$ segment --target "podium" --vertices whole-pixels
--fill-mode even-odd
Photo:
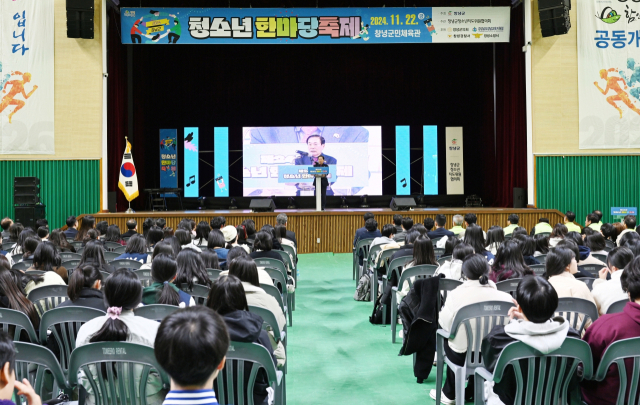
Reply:
[[[329,167],[308,167],[308,174],[313,175],[315,178],[314,183],[315,181],[316,211],[321,211],[322,208],[321,203],[321,181],[322,175],[329,175]]]

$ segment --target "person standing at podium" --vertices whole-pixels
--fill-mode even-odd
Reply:
[[[321,208],[323,211],[325,210],[326,198],[328,183],[327,175],[323,174],[321,177]],[[325,162],[323,155],[319,155],[317,159],[313,166],[316,167],[330,167]],[[317,193],[318,191],[316,188],[315,192]],[[314,179],[314,186],[316,184]]]

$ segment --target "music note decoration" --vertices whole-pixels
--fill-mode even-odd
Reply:
[[[189,187],[194,184],[195,184],[195,177],[197,176],[193,175],[189,177],[189,182],[185,185],[188,187]]]
[[[407,187],[407,183],[406,178],[402,178],[400,182],[402,183],[402,187],[404,188]]]

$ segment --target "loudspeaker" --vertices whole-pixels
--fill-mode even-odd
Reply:
[[[25,205],[34,205],[40,203],[39,193],[40,193],[39,179],[35,177],[14,177],[14,206]]]
[[[539,0],[538,6],[540,19],[541,31],[543,37],[547,37],[557,35],[567,34],[571,27],[569,12],[571,8],[570,0]]]
[[[35,177],[14,177],[14,187],[19,186],[39,186],[40,184],[39,178]]]
[[[116,192],[108,192],[108,211],[112,213],[116,213],[117,196]]]
[[[250,209],[254,212],[273,212],[275,209],[275,202],[271,199],[252,199],[250,202]]]
[[[35,206],[15,207],[15,222],[20,222],[26,227],[30,227],[35,229],[35,224],[38,219],[42,219],[46,218],[44,204]]]
[[[28,194],[23,195],[15,194],[14,195],[14,204],[15,206],[24,205],[33,205],[38,204],[40,203],[40,199],[38,195]]]
[[[526,189],[522,188],[514,188],[513,191],[513,200],[514,208],[526,208],[527,202],[526,194]]]
[[[67,38],[73,38],[94,39],[94,0],[66,0],[67,24]]]
[[[414,198],[410,197],[396,197],[391,199],[390,207],[393,211],[404,210],[415,207],[416,205]]]

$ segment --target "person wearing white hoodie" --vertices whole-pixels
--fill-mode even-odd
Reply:
[[[622,290],[621,277],[627,265],[633,261],[634,257],[633,252],[626,247],[616,247],[610,251],[607,257],[608,267],[603,268],[599,273],[599,278],[594,281],[592,290],[591,292],[595,300],[600,315],[606,314],[610,305],[618,301],[623,300],[628,298],[626,293]],[[610,279],[607,281],[607,275],[610,275]]]
[[[549,354],[560,348],[567,337],[580,339],[580,334],[570,326],[568,322],[561,317],[553,317],[558,304],[558,295],[552,285],[542,277],[534,276],[525,276],[519,284],[516,291],[517,306],[512,308],[509,312],[511,322],[506,325],[496,325],[492,330],[483,340],[481,350],[486,370],[493,372],[497,361],[502,351],[508,344],[519,341],[544,354]],[[505,405],[514,405],[516,390],[516,378],[512,367],[507,367],[500,382],[494,385],[493,391]],[[523,381],[527,381],[528,368],[524,359],[520,364],[523,375]],[[576,388],[578,382],[575,379]],[[498,400],[491,403],[499,403]]]

